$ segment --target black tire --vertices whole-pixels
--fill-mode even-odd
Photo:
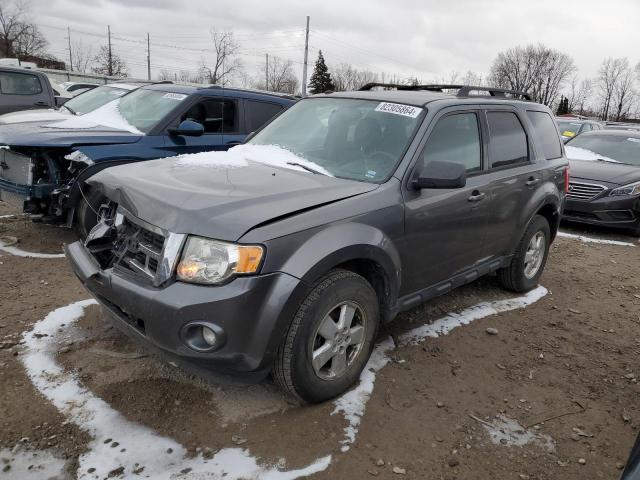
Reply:
[[[499,281],[502,286],[507,289],[518,293],[527,292],[533,289],[538,285],[539,279],[543,272],[548,257],[551,237],[549,222],[542,216],[536,215],[529,224],[516,249],[515,253],[509,266],[501,269],[497,271]],[[525,273],[526,268],[525,259],[526,253],[532,239],[540,232],[544,237],[544,254],[534,276],[527,276]]]
[[[344,392],[358,379],[370,356],[376,337],[380,318],[378,299],[374,289],[362,276],[347,270],[333,270],[321,279],[314,287],[300,306],[278,350],[275,362],[272,368],[272,375],[275,381],[282,389],[305,402],[314,403],[330,399]],[[315,371],[311,360],[313,350],[320,325],[330,312],[343,302],[348,302],[359,308],[354,318],[362,319],[364,329],[363,342],[342,374],[332,379],[323,378]]]
[[[84,184],[81,188],[83,189],[78,202],[75,213],[75,229],[78,236],[83,240],[87,237],[92,228],[97,224],[98,219],[96,214],[103,203],[107,202],[107,198],[102,195],[95,190]]]

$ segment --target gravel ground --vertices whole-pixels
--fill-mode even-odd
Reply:
[[[105,322],[97,305],[86,305],[75,322],[61,314],[61,323],[47,334],[37,334],[25,343],[23,333],[44,328],[39,322],[55,309],[89,298],[63,258],[27,258],[0,251],[0,479],[27,478],[155,478],[154,471],[176,470],[172,478],[231,478],[296,478],[278,472],[308,468],[311,478],[550,479],[617,478],[640,425],[639,387],[636,378],[640,373],[640,244],[635,238],[604,231],[565,228],[570,233],[631,243],[636,246],[589,243],[565,237],[554,243],[542,284],[549,292],[531,305],[490,315],[418,344],[401,346],[387,352],[388,364],[379,370],[353,445],[344,452],[344,428],[352,425],[333,402],[303,407],[283,396],[269,381],[249,387],[204,384],[143,351]],[[389,333],[396,337],[482,302],[494,302],[515,297],[499,288],[494,277],[488,277],[406,313],[381,334],[382,345],[389,345]],[[34,223],[21,216],[0,218],[0,241],[18,240],[14,247],[33,252],[60,254],[62,244],[73,240],[72,231]],[[97,414],[108,413],[119,428],[113,438],[105,438],[109,422],[91,424],[90,408],[98,404]],[[33,367],[42,352],[47,362],[60,368],[40,377],[28,376],[25,365]],[[77,396],[77,405],[55,403],[55,394]],[[0,217],[13,213],[6,205],[0,204]],[[145,451],[162,448],[163,455],[149,456]],[[50,387],[64,384],[68,390],[57,392]]]

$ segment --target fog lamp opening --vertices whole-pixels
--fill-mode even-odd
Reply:
[[[204,342],[210,346],[214,346],[217,342],[218,338],[214,331],[207,327],[202,325],[201,330],[202,337],[204,341]]]

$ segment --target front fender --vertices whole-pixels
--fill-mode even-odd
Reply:
[[[332,225],[315,232],[303,240],[291,254],[282,259],[282,263],[275,259],[275,264],[270,262],[272,267],[302,280],[309,285],[313,284],[326,273],[337,266],[352,261],[366,261],[373,262],[384,272],[386,292],[388,296],[387,300],[390,305],[395,304],[400,286],[401,280],[401,265],[400,256],[390,237],[382,230],[372,226],[359,223],[344,223]],[[278,241],[287,242],[287,236]],[[269,246],[267,246],[267,256],[269,256]]]
[[[81,195],[80,188],[84,188],[86,180],[97,173],[107,168],[115,166],[122,165],[138,161],[137,159],[119,159],[115,160],[111,160],[101,161],[88,166],[82,170],[74,180],[70,188],[67,204],[70,208],[75,208]]]

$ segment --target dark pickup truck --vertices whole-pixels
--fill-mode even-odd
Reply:
[[[107,211],[85,241],[65,247],[76,275],[104,308],[108,317],[127,334],[186,368],[204,374],[213,371],[259,380],[270,372],[282,388],[308,402],[322,401],[344,392],[357,380],[371,353],[379,327],[407,309],[494,271],[505,288],[521,293],[537,286],[558,228],[568,184],[568,164],[557,128],[548,107],[529,101],[526,94],[478,87],[369,85],[364,91],[323,94],[303,99],[252,136],[247,143],[229,150],[110,168],[87,180],[90,185],[110,200]]]
[[[0,114],[23,110],[52,108],[62,106],[72,95],[63,96],[61,92],[56,92],[52,86],[48,78],[44,73],[24,68],[3,67],[0,67]]]

